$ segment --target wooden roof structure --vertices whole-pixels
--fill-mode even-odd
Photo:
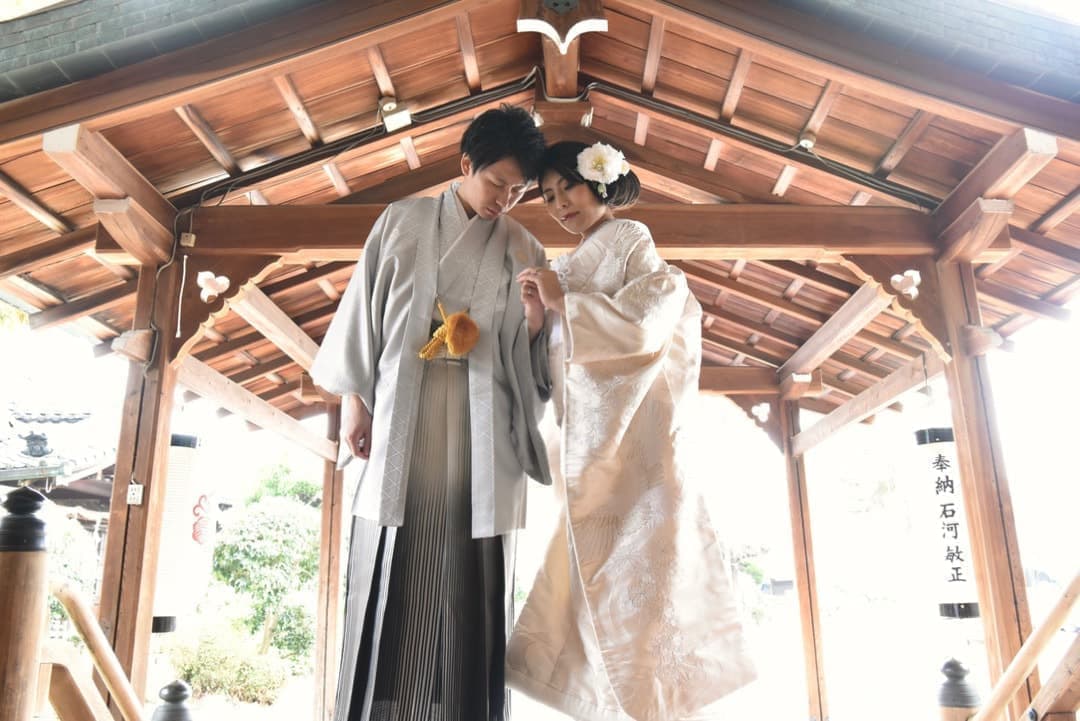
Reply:
[[[1080,291],[1080,106],[845,32],[791,8],[748,0],[583,0],[568,18],[533,0],[405,0],[359,3],[331,0],[251,28],[80,82],[0,104],[0,296],[26,307],[36,329],[71,323],[101,345],[149,363],[152,372],[133,378],[128,396],[158,398],[126,430],[120,444],[143,449],[117,465],[117,476],[152,477],[164,453],[150,450],[169,414],[165,390],[174,382],[333,461],[336,444],[295,421],[334,408],[304,373],[337,306],[369,227],[388,200],[438,191],[458,176],[461,130],[481,110],[507,102],[533,110],[548,137],[606,141],[623,150],[643,182],[642,202],[625,214],[648,222],[662,254],[685,271],[704,309],[702,388],[731,395],[746,410],[765,402],[773,411],[764,426],[788,455],[793,498],[805,500],[801,455],[844,424],[867,419],[931,376],[947,370],[955,406],[968,404],[969,466],[979,539],[987,548],[1015,534],[1010,521],[992,522],[990,508],[1002,498],[995,432],[976,429],[988,407],[981,356],[1033,320],[1066,321],[1065,304]],[[1020,610],[988,622],[993,672],[999,674],[1029,622],[1014,549],[979,561],[987,598],[1012,599]],[[112,549],[115,597],[103,596],[103,624],[137,678],[139,633],[117,628],[117,618],[136,618],[141,575],[130,592],[119,589],[124,549]],[[556,254],[574,243],[546,215],[534,194],[512,212]],[[807,640],[812,716],[826,717],[819,640]],[[409,109],[412,124],[389,133],[379,103],[386,97]],[[205,303],[195,280],[201,270],[228,277],[231,288]],[[798,578],[808,627],[815,612],[812,576]],[[575,22],[606,20],[606,30],[566,37]],[[519,18],[548,22],[551,35],[518,30]],[[799,427],[799,407],[827,415],[805,431]],[[796,550],[809,554],[808,519],[803,515]],[[915,298],[909,294],[911,270],[922,278]],[[136,533],[127,552],[144,552]]]

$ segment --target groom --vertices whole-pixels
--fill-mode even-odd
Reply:
[[[514,279],[520,270],[545,263],[543,247],[507,214],[536,178],[545,139],[524,109],[505,106],[479,115],[460,140],[462,180],[437,197],[409,199],[390,204],[372,228],[355,271],[310,372],[317,384],[342,397],[341,443],[363,463],[353,463],[347,473],[357,484],[348,566],[345,631],[335,721],[430,718],[500,721],[505,718],[504,656],[512,588],[513,534],[524,522],[526,475],[550,484],[547,457],[537,426],[550,390],[543,318],[526,311]],[[466,314],[480,331],[475,346],[460,358],[443,348],[427,361],[418,354],[443,323],[442,312]]]

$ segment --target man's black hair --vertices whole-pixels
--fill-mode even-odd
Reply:
[[[638,199],[640,192],[640,181],[632,170],[611,183],[606,184],[606,197],[601,195],[596,182],[586,181],[577,169],[577,160],[579,153],[589,147],[585,143],[574,141],[562,141],[552,145],[545,152],[540,170],[541,176],[550,170],[554,171],[567,180],[571,186],[582,183],[588,186],[593,195],[603,204],[616,208],[632,205]]]
[[[474,173],[507,157],[515,158],[526,180],[534,180],[538,177],[540,164],[545,148],[545,140],[530,114],[521,108],[504,104],[500,108],[487,110],[471,122],[462,137],[460,150],[470,158]]]

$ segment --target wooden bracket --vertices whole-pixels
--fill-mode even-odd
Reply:
[[[806,395],[817,396],[824,392],[822,373],[819,368],[811,372],[805,373],[793,372],[785,375],[779,380],[780,397],[784,400],[796,400]]]
[[[995,330],[989,327],[973,325],[963,325],[961,329],[961,340],[963,353],[968,356],[982,356],[994,349],[1011,350],[1013,344],[1004,338]]]
[[[150,361],[153,344],[153,331],[149,329],[128,330],[112,340],[111,347],[113,351],[135,362],[145,363]]]
[[[608,22],[605,16],[601,0],[580,0],[576,3],[563,0],[547,3],[542,0],[522,0],[521,7],[516,26],[517,32],[537,32],[550,40],[562,55],[566,55],[572,42],[582,34],[588,32],[608,32]]]

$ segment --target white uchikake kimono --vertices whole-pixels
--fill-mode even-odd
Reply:
[[[679,454],[683,404],[698,391],[701,310],[682,273],[659,258],[647,227],[631,220],[612,220],[603,225],[570,254],[554,262],[567,287],[561,345],[553,332],[551,367],[562,448],[556,489],[565,493],[565,509],[507,649],[507,684],[579,720],[666,721],[692,718],[710,704],[756,676],[746,651],[722,552],[701,498],[685,480]]]
[[[537,426],[548,391],[546,363],[532,355],[546,352],[546,337],[530,342],[519,290],[512,280],[521,269],[545,263],[544,249],[519,223],[505,216],[492,220],[467,217],[454,186],[437,197],[408,199],[390,204],[376,222],[310,371],[315,383],[337,395],[358,394],[373,416],[373,441],[368,462],[348,465],[346,480],[359,483],[352,513],[386,526],[402,525],[423,361],[417,355],[429,338],[437,296],[450,314],[466,308],[481,330],[478,344],[468,356],[470,411],[472,537],[502,536],[524,524],[526,475],[550,484],[547,455]]]

